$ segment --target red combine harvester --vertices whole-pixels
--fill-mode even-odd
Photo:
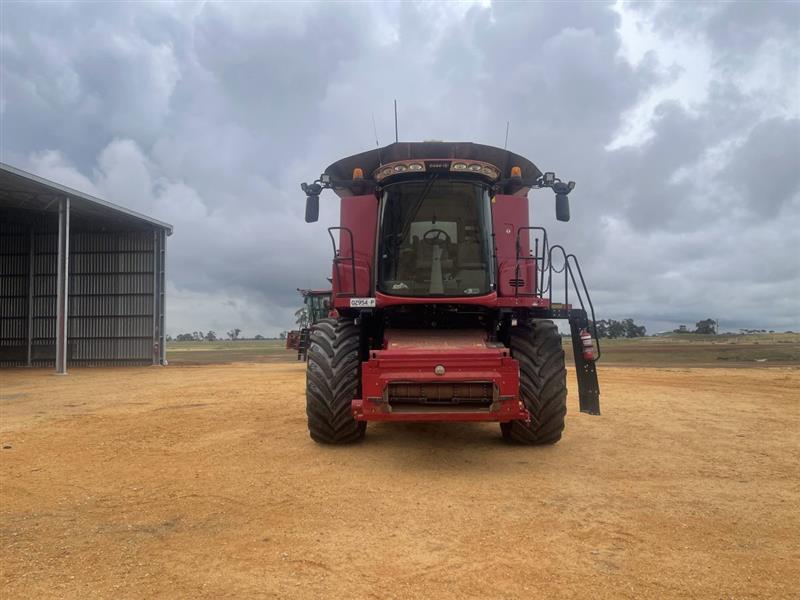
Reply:
[[[398,143],[339,160],[328,167],[316,182],[300,186],[306,194],[306,222],[317,222],[321,190],[332,188],[341,199],[341,225],[327,228],[333,245],[332,304],[336,317],[321,319],[311,328],[307,372],[307,411],[310,436],[319,443],[350,443],[363,439],[367,421],[498,421],[505,440],[525,444],[553,444],[561,438],[566,410],[566,369],[560,334],[553,319],[569,320],[578,382],[580,411],[599,415],[599,390],[594,362],[599,356],[593,309],[577,259],[558,245],[550,245],[545,229],[529,225],[528,190],[551,187],[556,195],[556,217],[569,221],[568,195],[575,183],[564,183],[552,173],[542,173],[531,161],[503,149],[470,143]],[[554,286],[563,292],[563,302],[554,303]],[[576,303],[568,303],[571,289]]]

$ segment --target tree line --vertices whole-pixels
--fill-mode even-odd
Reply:
[[[179,334],[174,338],[167,334],[167,341],[177,341],[181,342],[192,341],[201,341],[212,342],[226,339],[232,341],[240,340],[245,338],[241,337],[242,330],[239,328],[234,328],[227,332],[225,337],[219,337],[215,331],[211,330],[204,333],[203,331],[197,331],[189,333],[183,333]],[[258,334],[251,339],[259,340],[263,340],[268,338]]]
[[[630,318],[620,321],[609,319],[604,319],[596,322],[597,337],[602,338],[631,338],[644,337],[646,334],[646,326],[638,325]]]

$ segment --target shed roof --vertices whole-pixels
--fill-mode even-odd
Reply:
[[[70,211],[88,218],[95,217],[122,223],[129,223],[141,226],[164,229],[169,236],[173,230],[172,225],[147,216],[137,212],[35,175],[4,163],[0,162],[0,208],[13,208],[43,212],[57,212],[58,206],[56,199],[66,196],[70,198]]]

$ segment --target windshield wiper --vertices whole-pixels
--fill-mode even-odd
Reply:
[[[408,213],[409,217],[404,225],[400,239],[405,239],[409,232],[412,223],[415,217],[438,177],[439,173],[434,173],[428,181],[420,194],[419,198],[415,204],[413,211]]]

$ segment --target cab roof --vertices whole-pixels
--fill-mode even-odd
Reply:
[[[384,164],[404,160],[458,159],[479,161],[491,164],[499,169],[502,177],[509,177],[512,166],[520,166],[523,179],[537,179],[542,173],[533,162],[515,153],[496,147],[469,142],[423,141],[425,142],[398,142],[341,159],[333,163],[325,169],[324,174],[329,175],[332,180],[351,180],[354,168],[361,168],[367,177]]]

